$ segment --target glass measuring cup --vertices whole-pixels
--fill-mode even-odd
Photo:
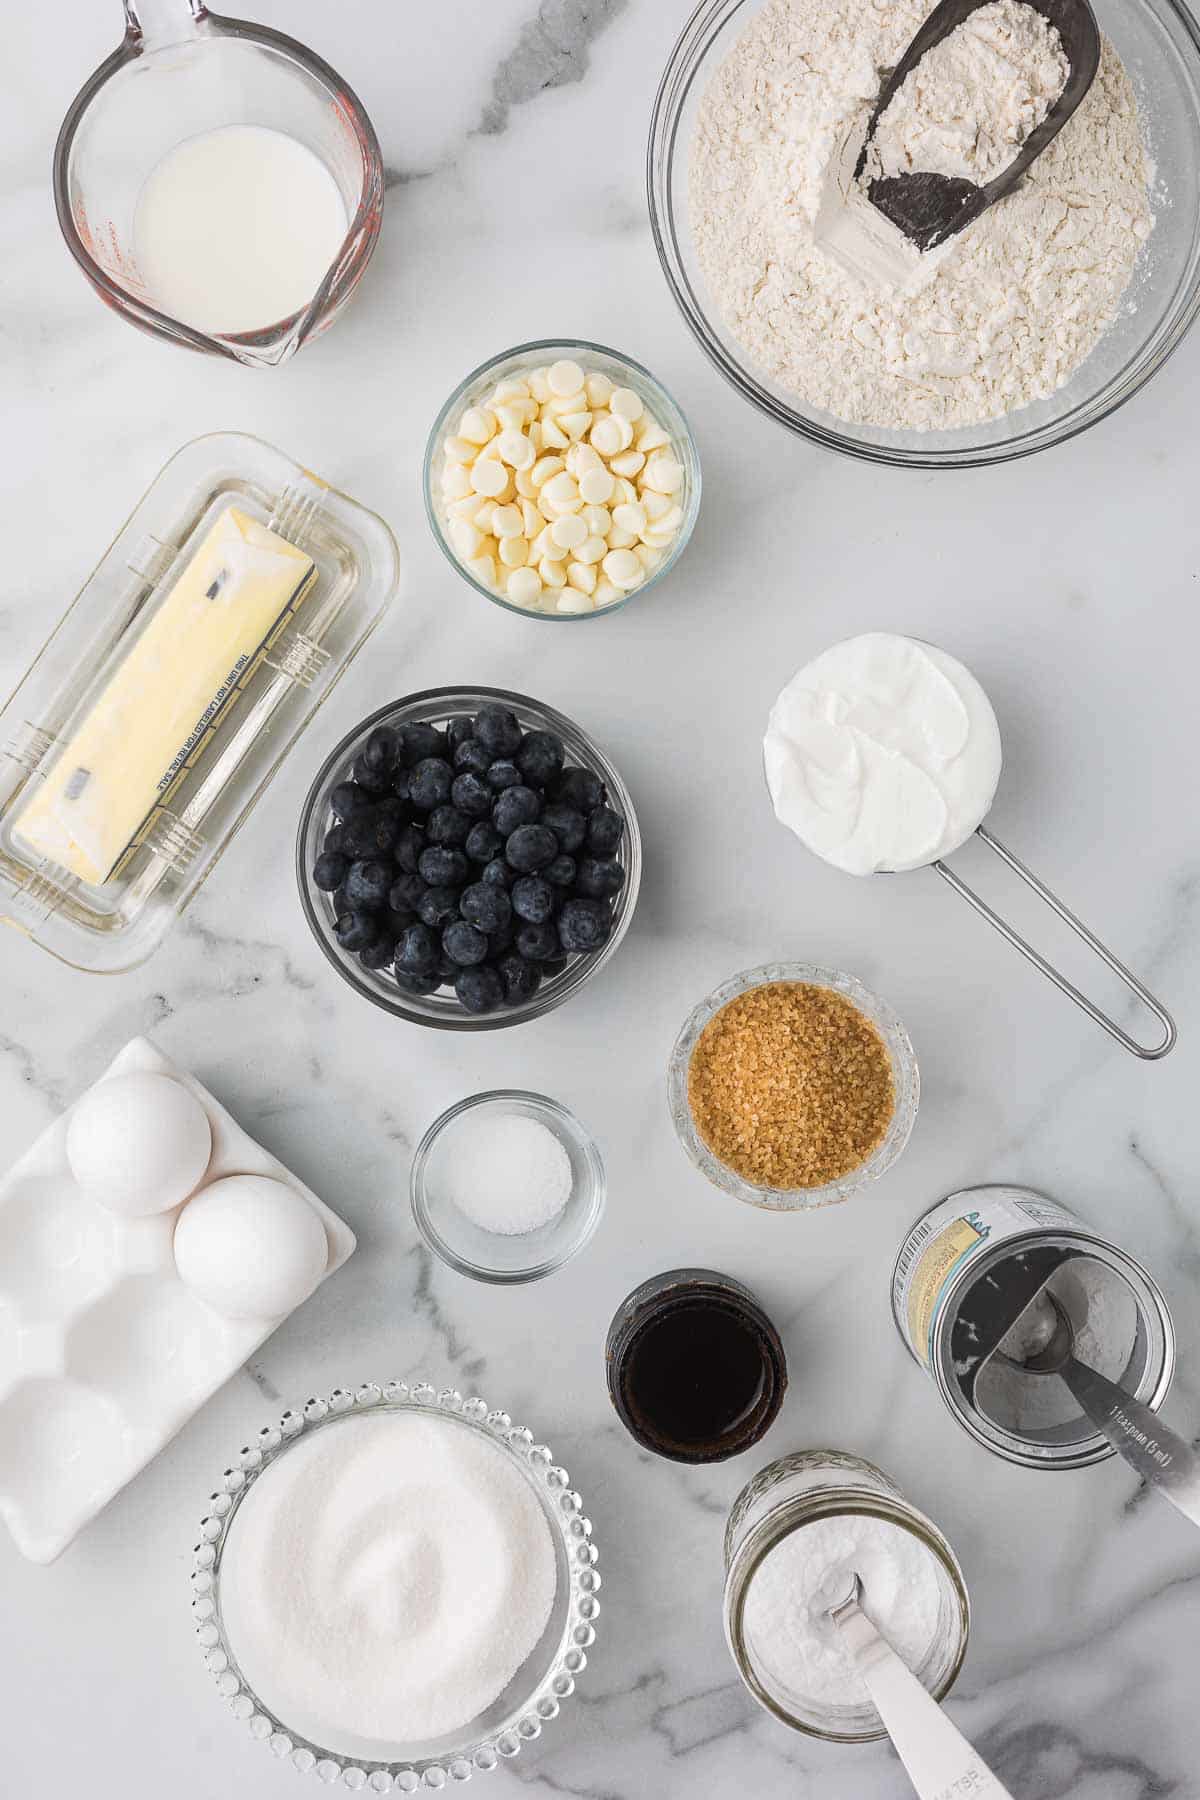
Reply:
[[[257,367],[279,366],[332,321],[358,285],[379,234],[383,204],[383,164],[376,133],[355,94],[335,71],[308,48],[277,31],[209,12],[202,0],[124,0],[126,29],[123,41],[81,88],[62,123],[54,155],[53,182],[58,219],[69,250],[97,292],[118,314],[152,335]],[[136,204],[146,177],[175,145],[202,132],[234,125],[264,126],[286,133],[316,153],[338,185],[350,224],[335,259],[304,309],[253,331],[230,334],[204,332],[159,311],[138,269],[132,231]]]

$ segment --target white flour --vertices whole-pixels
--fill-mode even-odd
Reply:
[[[1116,315],[1140,247],[1153,227],[1146,184],[1151,177],[1130,82],[1107,40],[1098,73],[1085,101],[1017,190],[927,259],[921,282],[887,290],[864,285],[818,249],[812,231],[830,168],[856,124],[861,131],[882,83],[929,12],[928,0],[767,0],[716,73],[699,109],[691,161],[691,224],[700,263],[718,310],[753,362],[802,401],[846,421],[917,431],[968,426],[1047,397],[1075,371]]]
[[[924,171],[962,177],[982,185],[1002,173],[1063,91],[1071,69],[1058,30],[1025,0],[990,0],[925,55],[907,77],[877,123],[864,173],[866,179]]]

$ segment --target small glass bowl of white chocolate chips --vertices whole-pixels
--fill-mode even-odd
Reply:
[[[643,367],[600,346],[578,343],[535,343],[504,353],[469,376],[446,404],[431,434],[425,464],[425,494],[431,526],[450,560],[481,593],[502,606],[538,617],[569,620],[614,610],[665,576],[685,547],[697,518],[701,486],[699,459],[688,424],[670,396]]]

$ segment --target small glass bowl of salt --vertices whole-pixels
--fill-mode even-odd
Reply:
[[[448,1266],[469,1277],[494,1284],[517,1284],[539,1279],[560,1269],[590,1240],[600,1220],[606,1197],[605,1167],[595,1142],[573,1115],[555,1101],[531,1092],[498,1090],[472,1096],[443,1113],[428,1130],[415,1155],[410,1179],[413,1216],[425,1242]]]

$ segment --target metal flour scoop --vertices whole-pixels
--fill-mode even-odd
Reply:
[[[1008,166],[982,186],[960,176],[920,170],[879,176],[864,185],[861,181],[879,121],[914,68],[932,50],[990,0],[942,0],[922,26],[880,92],[855,156],[855,137],[849,138],[831,170],[815,230],[816,242],[857,275],[897,283],[920,275],[921,257],[961,231],[1017,186],[1033,163],[1061,131],[1090,89],[1100,61],[1100,33],[1088,0],[1026,0],[1057,30],[1070,67],[1066,84],[1040,124],[1031,131]]]

